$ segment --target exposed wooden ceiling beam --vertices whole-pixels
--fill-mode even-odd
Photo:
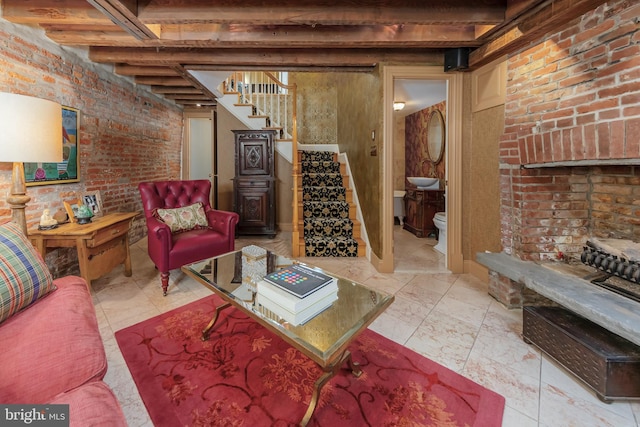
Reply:
[[[179,64],[188,65],[192,64],[209,65],[233,65],[237,67],[252,66],[282,67],[306,65],[311,66],[329,66],[338,67],[361,66],[374,66],[380,62],[406,61],[413,63],[433,63],[440,60],[440,53],[429,49],[335,49],[328,51],[324,51],[322,55],[303,49],[244,49],[240,50],[226,49],[159,49],[133,48],[90,47],[89,58],[93,61],[101,63],[124,63],[144,65],[149,64],[162,65]]]
[[[143,76],[136,76],[135,81],[137,84],[161,86],[173,86],[192,87],[193,85],[191,82],[181,77],[165,77]]]
[[[186,100],[199,101],[203,102],[211,100],[212,99],[203,94],[180,94],[166,93],[168,94],[164,94],[164,97],[171,99],[177,99]]]
[[[114,24],[106,25],[80,25],[45,24],[41,25],[50,39],[59,44],[73,46],[89,46],[93,45],[104,46],[145,46],[144,42],[134,37],[129,33]]]
[[[137,1],[129,0],[125,1],[113,0],[87,0],[87,2],[93,5],[97,9],[101,11],[115,23],[138,40],[147,40],[156,39],[157,37],[148,27],[137,18]]]
[[[139,8],[138,18],[145,23],[161,24],[182,23],[232,23],[259,25],[390,25],[400,23],[410,24],[467,23],[489,24],[503,22],[505,10],[504,0],[493,0],[473,1],[473,7],[468,0],[352,0],[347,4],[328,1],[315,1],[305,0],[299,1],[221,0],[214,3],[197,0],[163,1],[151,0]]]
[[[351,27],[341,26],[318,26],[314,27],[294,25],[276,28],[269,26],[226,24],[196,24],[192,25],[161,25],[161,37],[164,44],[171,45],[173,41],[186,43],[197,42],[202,47],[242,46],[251,47],[289,48],[302,47],[396,47],[400,45],[404,47],[434,47],[450,44],[478,45],[475,35],[475,26],[471,25],[361,25]]]
[[[2,14],[3,18],[15,23],[26,24],[77,24],[100,25],[107,25],[111,22],[109,18],[90,4],[85,0],[65,0],[56,2],[49,0],[2,0]]]
[[[547,0],[515,20],[495,34],[484,44],[470,54],[469,61],[470,67],[475,68],[491,62],[532,42],[537,40],[545,34],[564,25],[585,13],[605,3],[607,0]]]
[[[138,75],[143,76],[176,76],[181,75],[174,70],[165,66],[138,66],[118,63],[114,66],[114,70],[117,74],[130,76],[134,76]]]
[[[171,94],[169,93],[178,94],[201,94],[202,92],[200,89],[192,87],[167,86],[166,86],[151,86],[152,92],[160,94]]]
[[[163,25],[158,31],[160,38],[142,41],[135,39],[129,34],[116,28],[70,28],[59,25],[48,25],[44,26],[48,37],[59,43],[78,46],[111,46],[183,48],[195,47],[200,48],[235,48],[239,47],[262,48],[292,48],[296,47],[317,48],[345,47],[374,48],[378,47],[387,48],[401,46],[405,48],[429,48],[478,46],[482,43],[478,40],[475,26],[418,25],[382,26],[360,26],[356,28],[338,27],[315,27],[317,28],[294,26],[278,29],[251,26],[235,27],[228,25],[209,24],[211,25]]]

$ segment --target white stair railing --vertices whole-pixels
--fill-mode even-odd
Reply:
[[[250,104],[252,108],[251,117],[265,118],[265,129],[273,129],[277,131],[278,139],[283,140],[292,140],[293,134],[293,112],[295,108],[295,85],[288,85],[280,80],[287,73],[277,73],[252,71],[250,72],[233,72],[223,83],[223,92],[228,93],[238,93],[238,104]]]

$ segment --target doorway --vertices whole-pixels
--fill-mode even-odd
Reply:
[[[196,112],[185,112],[184,117],[184,129],[183,160],[182,179],[192,180],[203,179],[211,180],[212,185],[211,198],[210,203],[212,207],[217,208],[218,202],[216,152],[215,121],[214,111],[200,111]]]
[[[383,255],[379,270],[392,272],[394,268],[393,231],[393,128],[394,120],[393,113],[394,91],[394,83],[396,79],[426,80],[437,80],[446,82],[447,88],[447,124],[446,141],[447,151],[446,164],[447,176],[445,186],[447,196],[446,201],[447,223],[447,248],[446,263],[448,270],[457,273],[463,272],[462,238],[461,233],[462,221],[461,217],[462,189],[461,169],[462,163],[461,147],[462,125],[462,73],[445,73],[441,67],[427,66],[390,66],[384,68],[383,76],[384,82],[383,102],[384,106],[384,139],[385,143],[383,149],[383,211],[382,215],[383,227]]]

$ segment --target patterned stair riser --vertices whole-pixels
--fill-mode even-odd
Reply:
[[[354,224],[350,217],[350,204],[346,200],[346,190],[344,186],[339,162],[334,160],[334,153],[328,152],[306,151],[301,153],[302,188],[302,201],[304,225],[305,256],[358,257],[358,242],[353,237]]]
[[[334,236],[353,237],[353,222],[349,219],[344,220],[311,218],[313,219],[304,219],[304,237],[311,237]]]
[[[303,202],[303,216],[305,219],[310,218],[328,218],[349,219],[349,211],[350,207],[348,203],[344,202]]]
[[[309,161],[309,162],[314,161],[334,161],[334,152],[318,151],[301,151],[301,158],[302,162]]]
[[[333,161],[314,161],[310,162],[306,161],[301,163],[301,169],[302,173],[307,173],[311,172],[318,173],[327,173],[340,174],[340,163]]]
[[[333,173],[328,174],[320,173],[304,173],[302,176],[302,187],[336,186],[343,186],[343,182],[342,175]]]
[[[358,247],[357,241],[353,239],[338,238],[328,239],[323,239],[305,238],[305,256],[311,257],[318,256],[347,257],[357,257]]]
[[[304,187],[302,200],[305,201],[330,202],[331,201],[346,201],[346,189],[343,187],[337,187],[333,186],[329,187],[325,186],[320,186],[316,187],[310,186],[312,187]]]

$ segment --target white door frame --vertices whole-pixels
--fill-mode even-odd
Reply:
[[[382,182],[383,186],[382,227],[382,256],[378,261],[377,270],[384,272],[394,271],[393,236],[393,111],[394,79],[443,80],[447,82],[446,159],[446,184],[447,244],[446,268],[455,273],[462,273],[464,269],[462,249],[462,108],[463,77],[461,72],[445,73],[442,66],[386,66],[383,70],[383,133],[384,137]]]

